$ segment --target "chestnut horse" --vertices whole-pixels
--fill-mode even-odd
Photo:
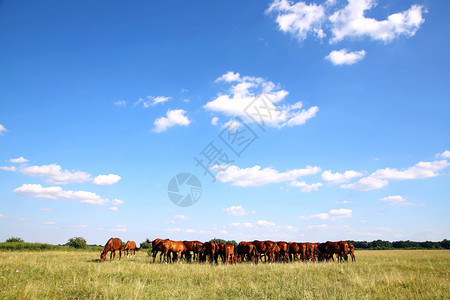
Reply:
[[[124,255],[125,257],[125,251],[128,259],[129,255],[130,253],[132,258],[135,254],[137,247],[135,242],[133,241],[127,241],[127,242],[124,248]]]
[[[121,259],[122,249],[122,243],[121,239],[117,238],[110,238],[106,244],[100,257],[100,261],[103,262],[106,258],[107,253],[110,251],[111,251],[110,258],[110,263],[115,257],[115,251],[118,250],[119,250],[119,260]]]

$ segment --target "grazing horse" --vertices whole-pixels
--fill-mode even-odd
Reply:
[[[266,262],[267,260],[267,252],[269,248],[273,245],[273,242],[269,241],[262,241],[255,240],[253,243],[260,254],[260,259],[262,262],[262,258],[263,254]]]
[[[136,251],[137,250],[138,250],[135,242],[133,241],[127,241],[127,242],[124,248],[124,257],[125,255],[125,251],[128,259],[129,255],[130,253],[132,258]]]
[[[349,252],[352,259],[352,262],[356,261],[355,254],[354,255],[354,250],[355,248],[353,244],[348,243]]]
[[[167,240],[162,242],[164,249],[164,260],[166,260],[167,253],[173,253],[173,262],[179,261],[177,259],[181,259],[183,254],[186,256],[186,260],[190,262],[191,256],[190,252],[182,241],[177,241]]]
[[[258,251],[257,250],[255,245],[251,242],[240,242],[237,248],[237,251],[238,259],[240,262],[244,260],[245,256],[247,259],[247,261],[251,261],[255,263],[256,265],[259,261],[260,256]]]
[[[107,253],[110,251],[111,251],[110,258],[110,263],[115,257],[115,251],[118,250],[119,250],[119,260],[121,259],[122,249],[122,243],[121,239],[117,238],[110,238],[107,243],[106,243],[102,253],[101,253],[100,257],[100,261],[103,262],[106,258]]]
[[[199,250],[203,244],[201,242],[197,241],[183,241],[184,244],[187,248],[189,252],[192,251],[193,253],[193,260],[196,261],[198,260],[199,254]]]
[[[301,243],[291,242],[293,243],[288,243],[289,251],[288,249],[289,257],[290,261],[297,260],[299,259],[299,254],[300,256],[300,258],[303,262],[306,258],[306,245],[305,243]]]
[[[156,239],[152,241],[149,240],[149,239],[145,239],[147,243],[151,243],[152,247],[152,251],[153,263],[155,263],[155,262],[158,250],[159,251],[161,252],[160,257],[160,262],[161,264],[163,253],[163,248],[161,242],[165,240],[161,239]]]
[[[287,243],[288,242],[280,241],[278,242],[276,242],[280,248],[279,257],[280,255],[280,260],[287,262],[289,261],[289,256],[288,251],[289,253],[289,247]]]
[[[315,261],[317,257],[317,244],[315,243],[305,243],[306,245],[306,258],[307,260],[311,259],[311,261]]]
[[[225,250],[226,244],[224,243],[217,243],[218,248],[215,254],[216,256],[221,258],[223,263],[225,263],[226,255]]]
[[[200,261],[206,261],[206,257],[209,256],[209,262],[213,264],[213,260],[217,265],[218,261],[218,255],[216,255],[216,252],[218,252],[219,248],[218,244],[214,242],[205,242],[202,247],[201,251],[202,253]]]
[[[235,245],[230,243],[227,243],[225,246],[225,263],[236,263],[235,249]]]

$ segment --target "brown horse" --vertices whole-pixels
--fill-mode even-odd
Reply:
[[[158,250],[159,251],[161,252],[160,257],[160,262],[161,264],[163,253],[164,255],[162,243],[165,240],[161,239],[156,239],[152,241],[151,241],[148,239],[145,241],[152,244],[152,249],[153,263],[155,263],[155,262]]]
[[[236,263],[235,249],[235,245],[230,243],[227,243],[225,246],[225,263]]]
[[[127,242],[124,248],[124,255],[125,257],[125,251],[128,259],[129,255],[130,253],[132,258],[135,253],[137,249],[136,243],[133,241],[127,241]]]
[[[106,258],[106,256],[109,251],[111,251],[110,258],[110,263],[115,257],[115,251],[118,250],[119,250],[119,260],[121,259],[122,249],[122,243],[121,239],[117,238],[110,238],[106,244],[101,254],[100,259],[103,262]]]
[[[189,252],[192,251],[193,251],[193,260],[196,261],[198,260],[199,252],[199,250],[203,244],[201,242],[197,241],[183,241],[184,244],[187,248]]]
[[[353,244],[348,243],[348,248],[349,248],[348,252],[349,252],[352,259],[352,262],[356,261],[355,254],[354,255],[354,250],[355,248]]]

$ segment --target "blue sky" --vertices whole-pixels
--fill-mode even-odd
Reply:
[[[72,236],[84,236],[89,243],[103,244],[111,235],[140,242],[147,238],[165,237],[180,240],[219,238],[241,240],[265,239],[299,241],[320,241],[344,239],[369,240],[439,240],[449,237],[449,184],[450,142],[449,138],[450,46],[448,13],[450,3],[443,1],[374,1],[370,0],[299,2],[277,1],[198,1],[194,3],[175,1],[141,1],[126,4],[120,1],[70,2],[52,1],[26,2],[0,0],[0,241],[15,235],[30,241],[64,243]],[[176,206],[168,199],[167,184],[173,176],[183,172],[195,174],[202,182],[202,196],[196,204],[185,208]],[[257,139],[237,157],[220,139],[220,133],[237,125],[229,122],[237,117],[256,133]],[[208,166],[216,177],[215,183],[194,161],[211,141],[234,162]],[[262,128],[245,114],[244,107],[258,100],[261,93],[265,93],[279,114],[267,120]]]

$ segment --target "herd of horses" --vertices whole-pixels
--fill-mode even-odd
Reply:
[[[198,241],[173,241],[169,239],[156,239],[152,241],[147,239],[146,242],[152,245],[152,251],[153,263],[155,262],[158,252],[160,253],[160,262],[176,262],[183,259],[187,262],[203,262],[218,263],[220,258],[224,264],[234,264],[245,261],[252,262],[256,264],[261,261],[268,262],[317,261],[334,261],[335,257],[339,262],[348,261],[348,256],[351,256],[352,262],[356,261],[354,251],[355,247],[351,244],[345,241],[318,243],[308,243],[263,241],[241,242],[236,246],[230,243],[217,243],[212,241],[203,243]],[[108,252],[111,251],[110,261],[115,259],[115,251],[119,251],[120,259],[122,255],[135,255],[135,251],[139,249],[134,241],[128,241],[124,247],[122,247],[122,241],[118,238],[110,238],[106,244],[100,258],[101,261],[104,261]]]

